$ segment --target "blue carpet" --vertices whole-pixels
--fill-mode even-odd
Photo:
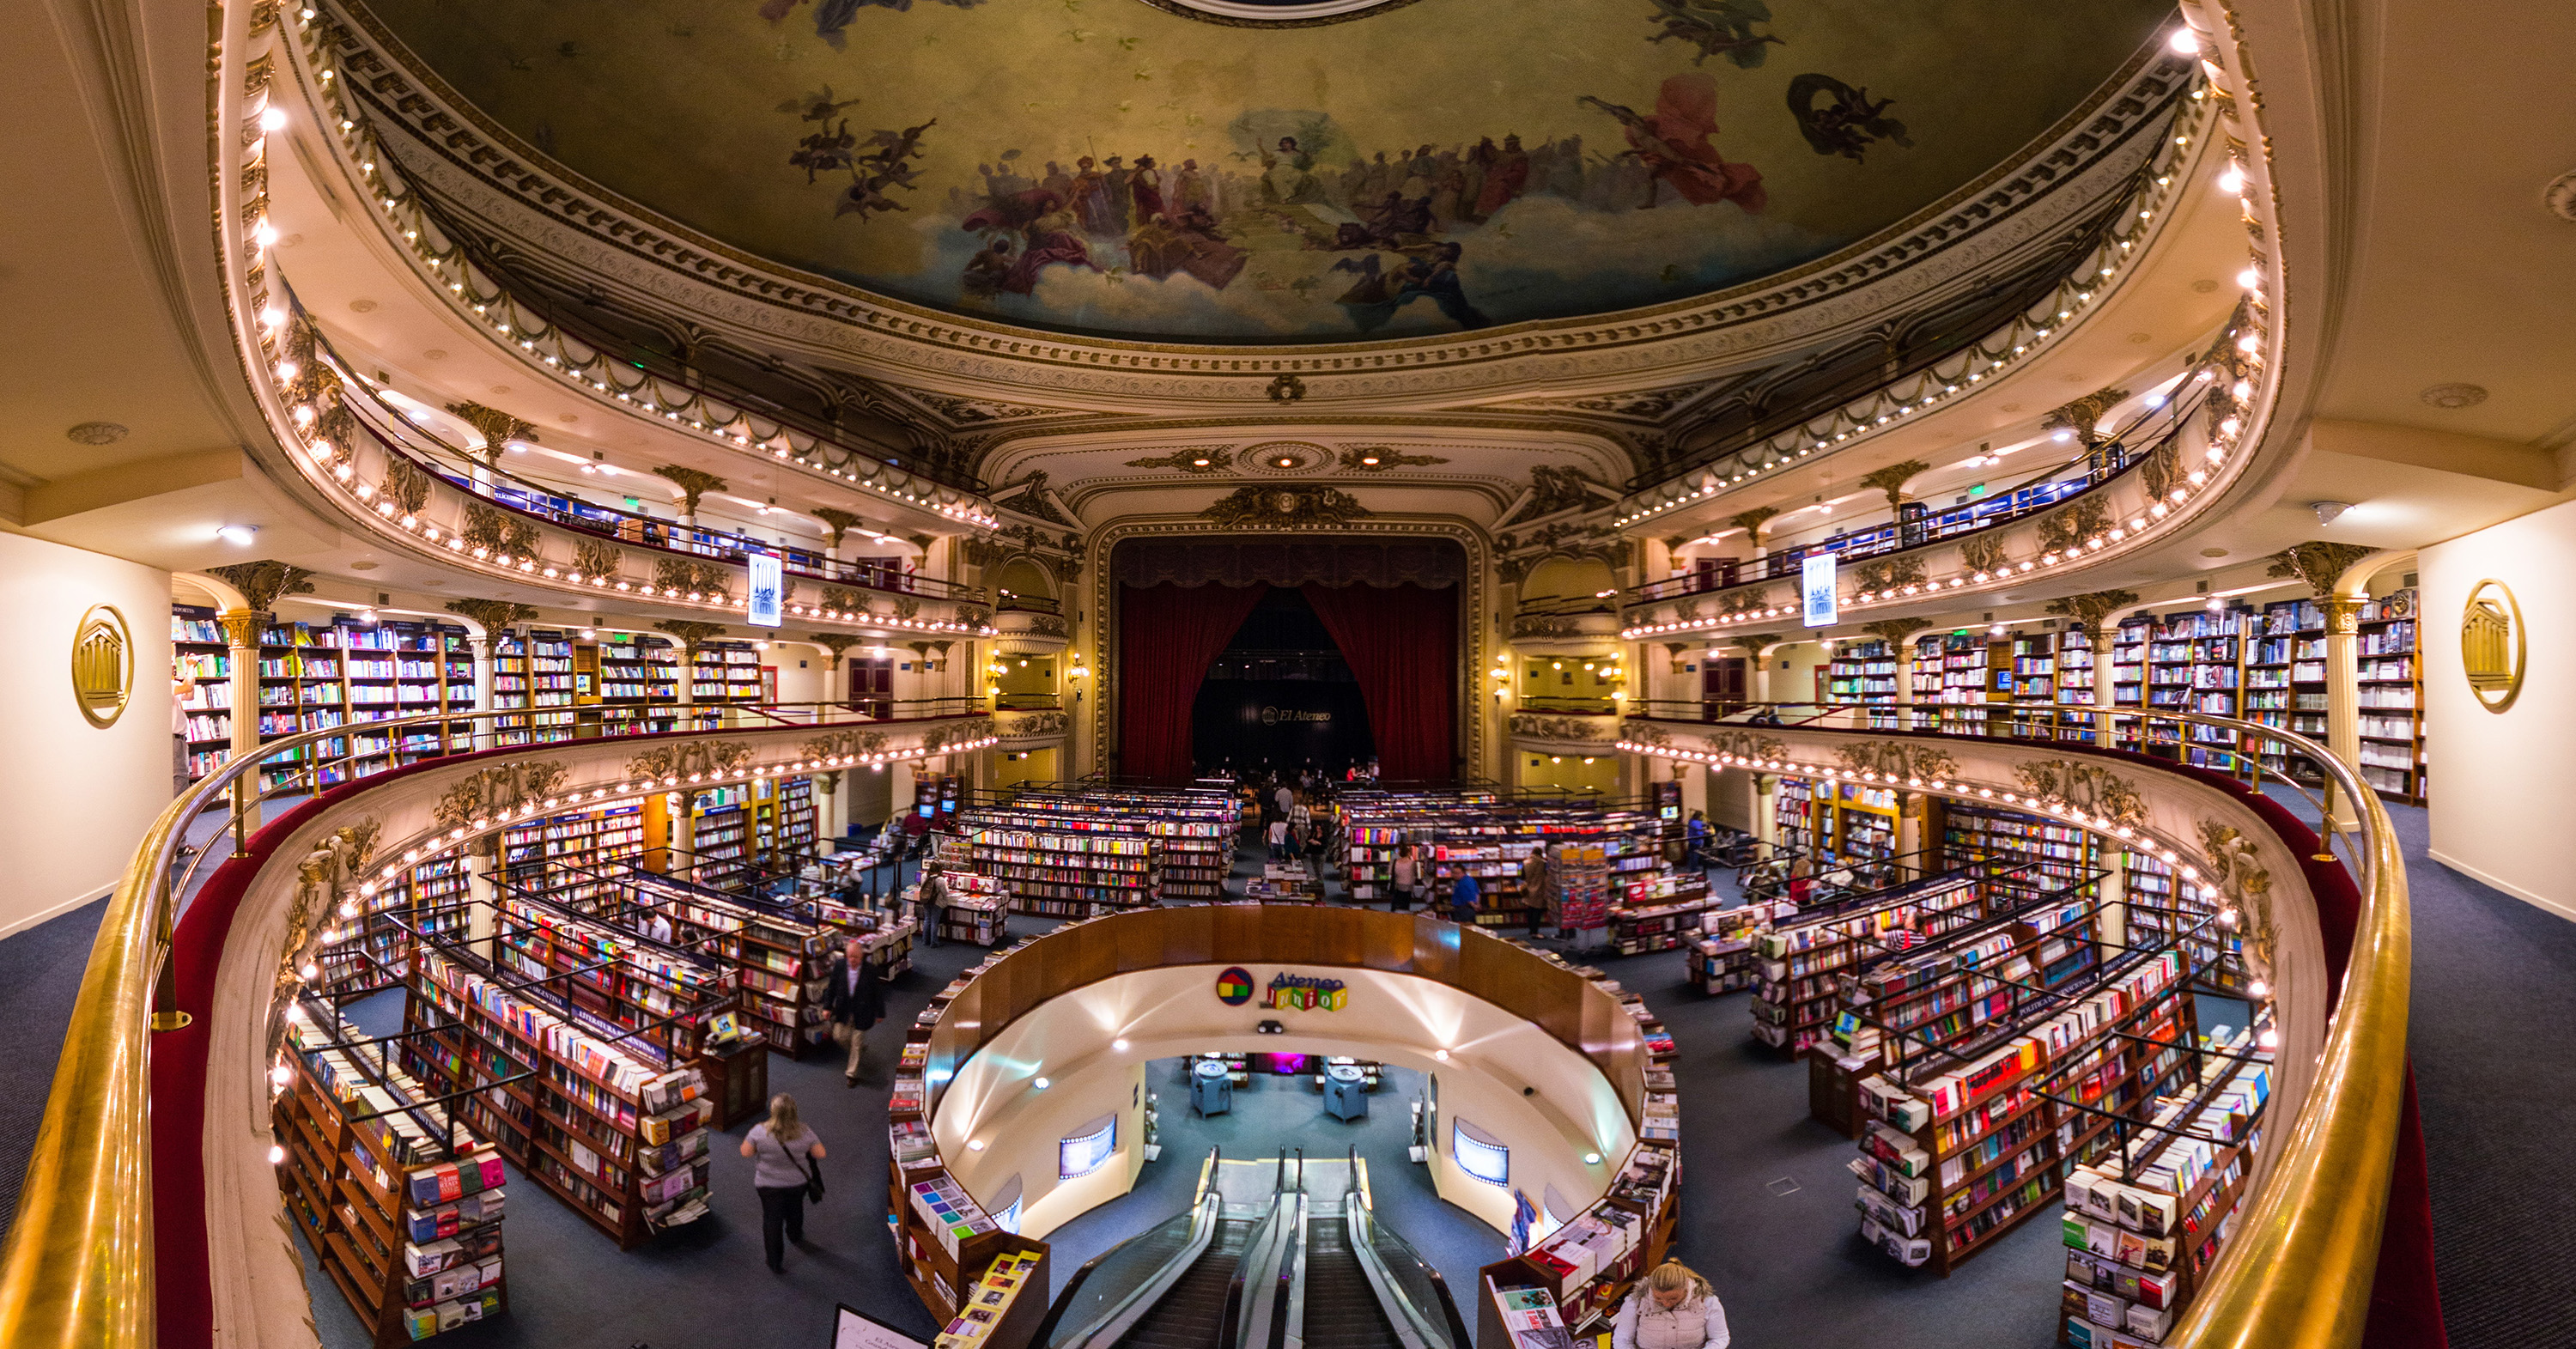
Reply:
[[[4,1237],[16,1214],[23,1181],[80,984],[106,906],[102,898],[0,941],[0,1023],[9,1026],[22,1045],[0,1072],[0,1237]]]

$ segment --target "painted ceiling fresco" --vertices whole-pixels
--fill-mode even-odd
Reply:
[[[1682,299],[1780,272],[1871,236],[1997,167],[2079,105],[2172,18],[2162,0],[1421,0],[1314,27],[1238,27],[1138,0],[363,0],[377,17],[460,95],[529,144],[597,183],[747,252],[908,302],[1030,327],[1167,342],[1346,342],[1602,313]]]

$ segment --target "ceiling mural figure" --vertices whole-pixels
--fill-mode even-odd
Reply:
[[[1334,22],[1248,28],[1130,0],[780,0],[714,9],[692,0],[353,0],[500,128],[602,187],[739,249],[901,302],[1022,326],[1146,341],[1284,343],[1423,336],[1669,304],[1775,276],[1871,238],[1944,200],[2047,134],[2145,49],[2172,10],[2161,0],[1922,0],[1902,7],[1791,0],[1442,0],[1332,7]],[[1895,120],[1873,88],[1903,91],[1906,119]]]

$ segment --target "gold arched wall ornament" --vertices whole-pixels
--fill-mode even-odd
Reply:
[[[94,605],[84,614],[71,644],[70,673],[75,698],[85,719],[94,727],[105,729],[115,724],[131,701],[133,678],[133,638],[123,614],[111,605]]]
[[[2490,712],[2501,714],[2512,706],[2521,691],[2527,663],[2527,635],[2524,620],[2512,591],[2502,581],[2490,578],[2481,580],[2471,590],[2461,618],[2460,645],[2463,673],[2477,701]]]

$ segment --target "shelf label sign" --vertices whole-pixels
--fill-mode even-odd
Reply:
[[[777,627],[783,624],[783,565],[778,555],[755,551],[746,554],[749,572],[746,620],[753,625]]]
[[[1830,626],[1839,622],[1836,587],[1838,555],[1828,552],[1804,557],[1802,571],[1803,625],[1810,628]]]

